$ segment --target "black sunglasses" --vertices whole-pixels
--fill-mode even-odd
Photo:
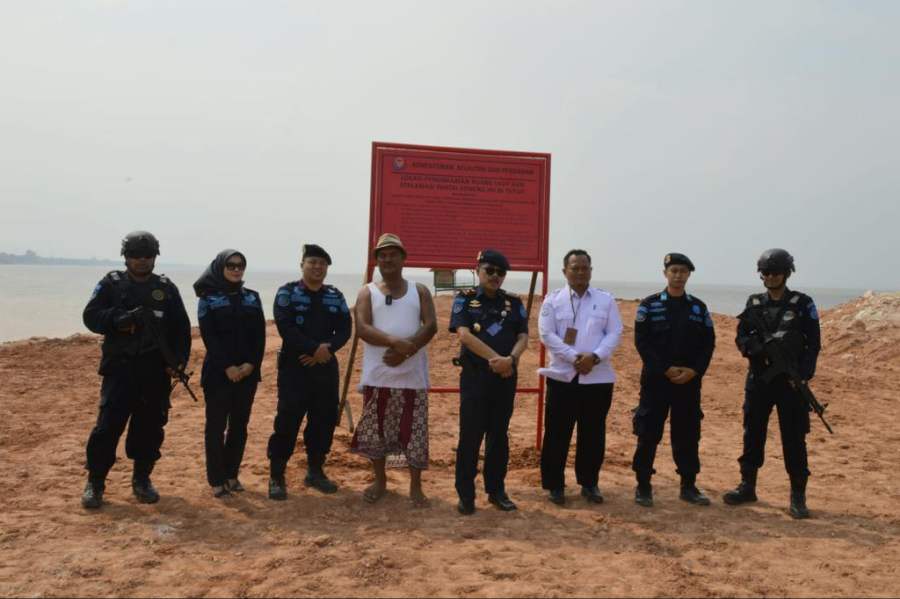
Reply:
[[[492,276],[496,275],[500,277],[505,277],[507,273],[506,270],[498,267],[488,266],[484,266],[483,269],[488,276]]]
[[[136,253],[130,252],[126,254],[126,258],[133,259],[151,259],[155,257],[155,255],[150,253]]]
[[[225,262],[225,268],[228,270],[237,271],[241,271],[245,270],[245,265],[242,263]]]
[[[765,270],[761,270],[763,271],[760,271],[763,276],[775,276],[783,274],[781,271]]]

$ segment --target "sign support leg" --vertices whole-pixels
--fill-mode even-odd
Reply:
[[[349,432],[354,432],[354,426],[351,408],[347,398],[356,355],[358,346],[358,336],[356,333],[356,326],[354,322],[354,332],[350,352],[348,357],[344,379],[344,383],[338,411],[339,419],[346,412],[348,428]],[[371,265],[367,264],[363,282],[364,286],[371,280],[373,269]]]

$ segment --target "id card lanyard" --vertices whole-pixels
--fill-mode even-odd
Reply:
[[[577,328],[575,326],[577,319],[578,310],[581,304],[581,298],[580,298],[578,307],[575,306],[573,296],[575,295],[574,291],[570,289],[570,294],[569,298],[573,313],[573,319],[572,326],[567,328],[565,332],[563,342],[568,345],[574,346],[577,338],[578,332]]]

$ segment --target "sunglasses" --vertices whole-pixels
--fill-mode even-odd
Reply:
[[[500,268],[491,266],[486,266],[482,268],[488,276],[492,276],[496,275],[500,277],[505,277],[508,272],[504,269]]]
[[[126,258],[133,259],[151,259],[155,257],[155,255],[150,253],[134,253],[130,252],[126,254]]]
[[[779,271],[766,270],[762,270],[764,271],[760,271],[762,275],[767,277],[770,276],[776,276],[785,274]]]
[[[241,271],[245,270],[245,264],[241,263],[226,262],[225,269],[232,271]]]

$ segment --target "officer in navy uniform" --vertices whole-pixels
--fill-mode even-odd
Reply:
[[[116,460],[116,447],[127,423],[126,456],[134,461],[132,492],[141,503],[156,503],[160,498],[149,477],[159,457],[170,406],[171,377],[173,372],[163,355],[167,354],[182,368],[188,361],[191,343],[191,326],[178,290],[167,277],[153,274],[160,243],[150,232],[134,231],[122,240],[121,253],[125,258],[126,271],[111,271],[97,285],[83,313],[84,324],[93,332],[104,336],[99,373],[103,376],[99,414],[86,446],[88,479],[82,498],[84,508],[95,509],[102,505],[106,477]]]
[[[709,505],[710,501],[696,486],[696,479],[700,469],[699,446],[703,414],[701,408],[701,381],[708,367],[714,350],[715,336],[712,318],[705,304],[698,298],[686,292],[686,284],[695,267],[688,257],[679,253],[668,253],[663,261],[667,286],[665,290],[645,298],[637,309],[634,328],[635,345],[643,361],[639,406],[634,410],[633,427],[637,440],[632,466],[637,478],[635,502],[647,508],[653,505],[651,480],[657,447],[662,438],[666,418],[671,410],[670,432],[673,457],[681,480],[680,499],[696,505]]]
[[[456,487],[459,497],[458,511],[466,516],[475,512],[475,480],[481,443],[485,440],[484,468],[483,473],[485,489],[490,502],[503,512],[515,510],[516,506],[507,495],[504,482],[509,458],[508,426],[513,411],[519,359],[527,347],[528,333],[527,315],[521,299],[504,291],[501,287],[509,267],[508,259],[496,250],[481,251],[477,260],[479,287],[459,293],[454,300],[449,330],[458,333],[462,347],[458,362],[462,367],[460,378],[460,429],[456,460]]]
[[[244,490],[238,478],[247,438],[247,428],[258,384],[261,380],[261,370],[266,338],[266,322],[260,297],[257,292],[244,286],[243,279],[247,264],[245,255],[235,249],[226,249],[219,253],[193,285],[198,298],[198,319],[200,332],[207,351],[203,362],[201,383],[205,398],[205,446],[207,479],[214,496],[219,498]]]
[[[287,463],[293,453],[303,417],[308,418],[303,436],[308,459],[308,471],[303,483],[324,493],[335,493],[338,487],[324,474],[323,465],[332,445],[333,433],[338,421],[339,393],[339,366],[335,355],[346,343],[351,336],[352,320],[344,296],[337,288],[323,283],[332,259],[323,248],[314,244],[305,244],[303,248],[301,265],[302,279],[284,284],[277,292],[274,307],[274,319],[283,342],[278,358],[278,402],[273,431],[268,443],[268,456],[270,460],[269,498],[283,501],[287,496],[285,473]]]
[[[777,408],[785,465],[791,483],[790,514],[795,518],[809,518],[805,492],[809,474],[806,440],[810,427],[809,408],[797,389],[792,386],[783,373],[766,382],[761,379],[768,367],[764,346],[765,342],[779,343],[792,360],[803,382],[811,380],[815,373],[817,358],[821,345],[819,318],[813,299],[807,295],[787,288],[786,281],[795,270],[794,259],[785,249],[766,249],[757,262],[758,271],[766,289],[765,293],[751,295],[739,319],[736,343],[743,356],[750,360],[745,389],[743,452],[739,459],[742,480],[736,489],[725,493],[723,500],[731,506],[756,501],[757,470],[763,465],[768,422],[773,406]],[[765,330],[760,330],[754,321],[764,325]]]

